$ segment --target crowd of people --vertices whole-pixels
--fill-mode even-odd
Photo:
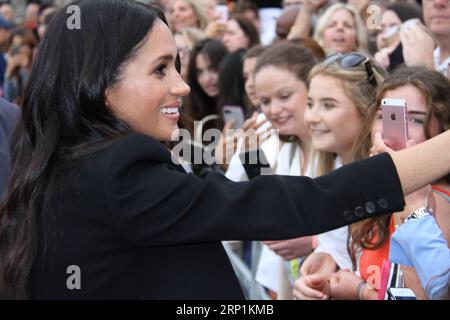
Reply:
[[[27,5],[24,21],[17,23],[13,6],[6,0],[0,4],[0,195],[0,241],[9,242],[5,252],[16,244],[22,251],[8,256],[27,272],[26,277],[13,272],[5,253],[0,255],[0,297],[50,297],[59,290],[56,282],[35,274],[51,275],[52,270],[36,264],[33,259],[45,256],[36,246],[27,250],[24,229],[12,240],[14,208],[21,208],[20,214],[25,217],[28,209],[36,217],[33,223],[47,230],[47,221],[40,212],[47,204],[38,198],[49,191],[42,186],[46,183],[57,189],[57,177],[71,168],[73,159],[83,159],[97,148],[94,142],[128,132],[128,127],[101,110],[103,103],[129,125],[136,116],[143,119],[132,129],[164,142],[163,147],[175,153],[177,142],[187,144],[191,151],[176,156],[187,173],[201,179],[213,175],[225,185],[229,181],[237,182],[218,190],[213,179],[201,187],[205,195],[221,192],[229,203],[207,210],[207,202],[200,204],[201,193],[188,190],[182,202],[165,205],[167,194],[154,192],[147,204],[143,193],[133,196],[118,188],[107,195],[107,205],[122,237],[137,247],[152,246],[151,256],[141,260],[158,261],[158,252],[179,241],[189,243],[185,252],[164,253],[165,261],[198,260],[194,266],[205,273],[210,272],[199,263],[210,254],[213,262],[216,252],[206,247],[196,253],[197,231],[208,242],[219,240],[232,249],[250,271],[252,286],[260,286],[270,299],[322,300],[327,299],[374,300],[388,298],[386,268],[399,268],[399,287],[411,289],[417,299],[450,299],[450,172],[442,167],[441,176],[423,188],[404,196],[405,206],[383,215],[369,216],[378,209],[391,209],[381,191],[379,198],[345,210],[342,222],[316,228],[325,232],[299,231],[295,234],[277,229],[285,226],[260,223],[257,210],[268,221],[278,216],[287,223],[291,204],[282,207],[264,206],[263,197],[270,197],[270,190],[244,188],[244,180],[258,186],[266,175],[309,177],[313,179],[332,176],[337,169],[354,168],[363,160],[375,156],[383,128],[381,105],[382,99],[405,99],[407,106],[408,148],[414,148],[450,130],[450,0],[373,0],[355,1],[309,0],[259,1],[179,0],[141,0],[162,15],[170,29],[173,41],[177,51],[176,57],[161,59],[157,72],[158,79],[173,77],[170,66],[173,61],[181,77],[176,87],[167,89],[174,98],[158,111],[176,120],[178,129],[187,133],[182,142],[174,139],[173,127],[154,131],[161,126],[145,113],[145,99],[164,94],[143,77],[149,63],[141,52],[152,58],[152,47],[146,41],[165,38],[164,30],[151,31],[150,36],[140,36],[141,30],[129,31],[130,38],[111,39],[92,61],[83,60],[75,53],[79,46],[67,41],[66,52],[54,45],[62,31],[52,34],[64,17],[57,6],[32,1]],[[103,160],[113,173],[105,180],[112,185],[121,177],[131,190],[152,186],[129,179],[139,177],[120,160],[117,164],[107,164],[118,150],[128,151],[130,159],[135,156],[131,141],[120,142]],[[138,250],[127,252],[118,239],[104,233],[93,235],[93,230],[101,225],[100,218],[92,218],[95,227],[83,229],[89,242],[108,241],[123,255],[140,255]],[[192,231],[183,229],[192,218],[183,214],[160,217],[160,208],[183,211],[183,205],[205,211]],[[174,295],[162,288],[162,283],[149,276],[148,281],[154,284],[153,298],[184,297],[190,285]],[[188,183],[171,177],[171,188],[159,174],[160,187],[183,193]],[[343,215],[337,208],[320,216],[316,211],[306,221],[312,225],[323,225],[328,215]],[[220,271],[229,272],[229,265],[204,277],[201,287],[208,293]],[[356,202],[352,185],[338,195],[343,207]],[[58,196],[80,210],[90,210],[88,204],[102,208],[96,201],[80,205],[65,192]],[[234,219],[247,215],[234,233],[217,225],[235,225],[218,215],[228,215]],[[69,210],[67,219],[60,216],[49,223],[76,224],[76,210]],[[99,25],[81,7],[81,29]],[[64,237],[62,246],[78,255],[77,240]],[[101,34],[92,39],[76,39],[86,42],[84,50],[96,50]],[[85,118],[77,119],[77,112],[71,103],[89,106]],[[225,112],[231,109],[244,117],[243,125],[236,127],[237,117],[230,120]],[[130,42],[128,52],[114,51],[114,41]],[[77,94],[65,98],[55,91],[65,85]],[[50,104],[62,104],[67,115],[52,114]],[[105,258],[120,265],[111,277],[130,272],[125,264]],[[226,294],[210,298],[235,297],[231,283],[222,288]],[[104,169],[93,161],[82,165],[84,171]],[[450,152],[449,148],[432,152],[442,162]],[[145,38],[136,54],[131,43],[135,37]],[[36,234],[39,245],[52,242],[53,237]],[[28,294],[9,288],[14,282],[31,290]],[[75,66],[50,65],[56,54],[55,64],[72,58]],[[260,191],[261,205],[252,207],[252,194]],[[143,217],[140,210],[154,208],[156,217]],[[113,10],[99,0],[97,10],[111,10],[111,19],[115,19]],[[114,71],[112,64],[122,60],[132,61]],[[248,155],[257,150],[257,162],[248,164]],[[74,79],[72,83],[58,83],[59,75]],[[93,280],[89,280],[108,289],[107,279]],[[31,163],[23,173],[18,172],[21,161]],[[212,162],[194,156],[212,153]],[[152,232],[144,233],[145,223],[154,223]],[[273,188],[290,189],[273,179]],[[161,231],[167,229],[175,235],[173,241]],[[119,210],[130,211],[130,217],[119,217]],[[391,177],[392,188],[398,188],[397,177]],[[121,284],[139,297],[139,290]],[[18,137],[20,130],[29,134],[28,139]],[[321,203],[311,203],[311,207],[328,208]],[[251,218],[255,220],[255,226],[246,230]],[[385,151],[396,149],[386,141]],[[95,181],[77,182],[73,183],[98,185]],[[427,214],[417,216],[417,210],[424,208]],[[174,266],[154,262],[162,269]],[[374,175],[368,173],[357,178],[364,180]],[[29,143],[33,156],[24,151]],[[45,143],[38,139],[38,135],[49,138]],[[210,138],[213,131],[219,133],[215,140]],[[67,234],[78,235],[69,226]],[[19,129],[11,141],[17,121]],[[172,280],[188,281],[179,275]],[[110,297],[121,296],[112,289]],[[49,121],[62,123],[46,126]],[[112,131],[103,123],[111,123]],[[1,284],[9,290],[2,292]]]

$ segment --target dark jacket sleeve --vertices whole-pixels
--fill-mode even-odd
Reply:
[[[105,170],[105,192],[110,213],[120,232],[132,243],[144,246],[194,243],[224,240],[255,240],[284,239],[321,233],[367,218],[402,210],[404,202],[399,179],[391,158],[386,154],[351,164],[320,178],[312,179],[306,177],[264,176],[258,177],[249,182],[232,182],[219,173],[211,172],[203,178],[181,172],[170,162],[170,153],[157,141],[142,135],[133,135],[119,140],[107,154],[108,161]]]

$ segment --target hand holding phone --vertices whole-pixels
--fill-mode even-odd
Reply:
[[[399,36],[400,26],[396,25],[389,27],[383,35],[382,37],[385,42],[386,42],[387,46],[391,46],[396,40],[399,40]]]
[[[407,117],[407,107],[406,100],[402,99],[383,99],[381,103],[382,118],[383,128],[383,138],[387,145],[394,150],[398,150],[403,149],[407,147],[408,136]]]
[[[225,122],[227,123],[231,121],[234,121],[234,125],[233,127],[234,129],[238,129],[242,127],[244,123],[245,119],[242,107],[238,106],[229,105],[225,105],[223,108],[223,117]]]

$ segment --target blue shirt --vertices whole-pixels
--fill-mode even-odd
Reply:
[[[434,218],[430,215],[419,219],[410,219],[398,228],[391,237],[390,248],[390,261],[403,265],[415,268],[420,280],[422,286],[430,299],[439,299],[443,297],[447,291],[450,280],[450,251],[448,244]]]

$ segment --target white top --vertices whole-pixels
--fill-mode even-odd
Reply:
[[[352,270],[352,263],[347,247],[347,241],[349,236],[348,225],[340,228],[330,231],[318,235],[318,246],[315,250],[315,252],[320,252],[329,254],[334,260],[341,269],[347,269]],[[335,170],[343,165],[342,164],[341,159],[338,157],[335,161]]]
[[[281,13],[281,8],[263,8],[259,10],[260,20],[261,24],[260,37],[262,45],[270,45],[276,36],[275,32],[276,28],[276,22],[278,18]]]
[[[265,287],[273,291],[278,293],[280,287],[281,287],[279,275],[282,267],[282,258],[276,254],[265,245],[263,245],[255,280]],[[276,165],[275,173],[279,175],[300,176],[301,174],[301,159],[302,153],[301,149],[297,143],[284,143],[279,153]],[[307,171],[305,175],[309,175]]]
[[[441,63],[440,64],[441,56],[441,51],[439,47],[437,47],[434,51],[434,56],[435,70],[439,72],[445,76],[450,77],[449,70],[450,60],[450,56],[446,57],[446,59]]]
[[[300,146],[297,143],[285,142],[280,141],[277,135],[273,135],[261,145],[261,147],[271,167],[271,172],[280,175],[284,175],[297,176],[301,175],[301,163],[302,155]],[[255,279],[265,287],[273,291],[278,293],[280,286],[280,269],[282,266],[282,258],[269,249],[263,244]],[[242,149],[242,141],[238,141],[238,145],[236,153],[232,157],[230,164],[226,173],[226,177],[234,181],[247,181],[248,178],[239,156]],[[257,123],[266,119],[263,113],[258,114]],[[258,131],[263,131],[269,127],[271,123],[267,123],[261,127]],[[308,170],[305,175],[309,175]]]

